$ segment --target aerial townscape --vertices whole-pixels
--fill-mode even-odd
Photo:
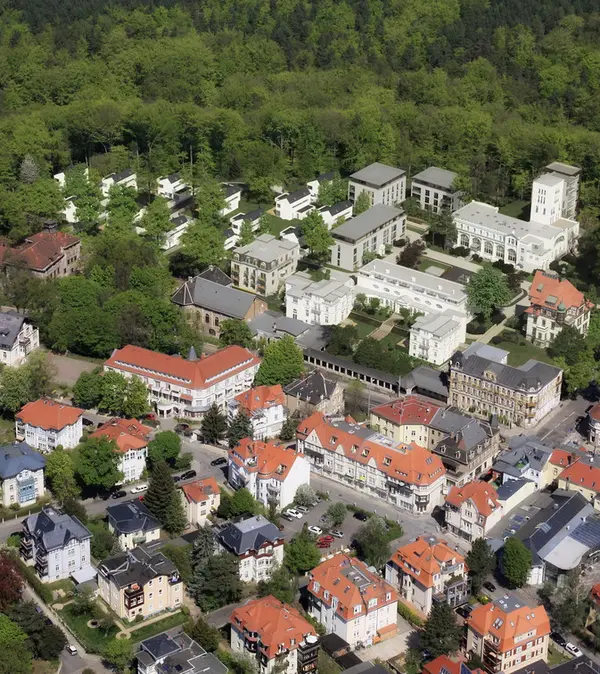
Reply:
[[[59,3],[7,0],[0,13],[0,674],[600,674],[600,5],[593,0],[404,0],[292,0],[284,2],[193,0],[63,0]]]

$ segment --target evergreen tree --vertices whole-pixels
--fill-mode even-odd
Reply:
[[[213,403],[202,419],[201,431],[204,441],[209,444],[218,444],[224,437],[227,430],[227,422],[225,417],[221,412],[216,403]]]
[[[532,555],[530,550],[517,538],[511,537],[506,542],[502,551],[501,562],[501,570],[508,583],[514,588],[521,587],[527,583],[532,563]]]
[[[163,461],[160,461],[153,466],[149,482],[148,489],[144,497],[144,503],[155,517],[164,525],[167,520],[167,513],[171,505],[173,498],[177,491],[167,464]]]
[[[445,602],[434,602],[430,613],[420,637],[420,647],[429,651],[434,659],[441,655],[449,655],[457,651],[460,645],[461,630],[456,621],[456,617],[451,607]]]
[[[213,555],[216,548],[216,544],[214,535],[210,525],[206,524],[204,527],[200,527],[192,549],[190,558],[193,571],[198,567],[206,563]]]
[[[280,440],[287,442],[294,440],[296,436],[296,432],[298,425],[298,419],[290,414],[285,420],[282,426],[279,436]]]
[[[148,400],[148,390],[141,378],[134,376],[128,379],[125,394],[125,398],[123,404],[122,413],[129,418],[137,418],[142,417],[150,411],[150,406]]]
[[[239,576],[239,560],[229,553],[222,553],[211,557],[204,563],[195,567],[192,581],[189,589],[199,607],[207,612],[237,601],[242,597],[242,582]]]
[[[180,535],[185,529],[187,525],[187,519],[183,503],[178,489],[175,488],[170,501],[166,509],[163,524],[165,530],[172,535]]]
[[[220,631],[216,628],[211,626],[204,617],[199,616],[196,622],[188,631],[189,636],[208,652],[212,652],[216,651],[219,645],[221,638]]]
[[[227,432],[229,445],[230,448],[237,446],[242,439],[248,437],[252,438],[253,432],[252,422],[245,412],[240,409],[236,415],[232,419],[229,423]]]
[[[466,563],[469,569],[469,574],[471,578],[471,588],[474,595],[478,593],[486,576],[494,570],[496,566],[496,558],[494,553],[487,542],[484,538],[478,538],[472,542],[471,548],[466,557]]]

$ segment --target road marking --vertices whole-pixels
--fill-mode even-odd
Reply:
[[[578,413],[576,412],[572,412],[566,417],[552,428],[544,435],[540,438],[543,440],[563,424],[572,416]]]

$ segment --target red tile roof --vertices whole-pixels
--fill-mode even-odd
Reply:
[[[397,425],[429,425],[440,407],[415,396],[407,396],[407,397],[374,407],[370,412],[377,416],[382,417]]]
[[[226,347],[210,355],[195,361],[189,361],[180,357],[168,355],[131,345],[127,345],[121,349],[115,351],[105,363],[107,367],[174,384],[187,388],[202,389],[260,363],[260,359],[252,354],[249,350],[236,345]]]
[[[436,539],[434,536],[421,536],[399,548],[393,555],[391,559],[403,572],[408,574],[415,579],[422,585],[428,588],[433,588],[435,584],[434,576],[442,573],[445,565],[453,566],[459,564],[463,564],[463,572],[465,560],[463,556],[448,545],[446,541]]]
[[[186,497],[189,502],[200,503],[208,500],[210,496],[217,495],[222,491],[213,476],[201,479],[183,485],[181,488]]]
[[[578,459],[560,473],[559,480],[567,480],[572,484],[600,493],[600,466],[588,463]]]
[[[107,437],[116,442],[120,452],[125,453],[131,449],[138,450],[147,446],[152,428],[144,425],[135,419],[120,419],[114,418],[98,427],[98,429],[89,436],[92,437]]]
[[[0,262],[7,262],[11,260],[24,262],[29,268],[38,271],[43,271],[62,257],[65,249],[80,242],[79,238],[70,234],[59,231],[45,231],[34,234],[23,243],[13,248],[0,243]]]
[[[473,674],[486,674],[483,670],[478,668],[471,670],[465,665],[461,670],[461,662],[459,661],[455,662],[445,655],[442,655],[423,665],[423,672],[426,674],[445,674],[446,671],[449,674],[459,674],[462,672]]]
[[[590,409],[588,413],[591,418],[596,421],[600,421],[600,402],[598,403],[597,403]]]
[[[284,481],[295,462],[300,456],[294,447],[288,447],[271,442],[255,441],[250,438],[243,438],[237,446],[229,451],[230,460],[238,466],[244,466],[248,472],[257,473],[260,478],[271,478]],[[246,462],[256,457],[256,465],[248,466]]]
[[[236,396],[235,399],[239,404],[239,408],[243,409],[250,416],[254,413],[264,409],[280,405],[285,406],[285,396],[282,386],[278,384],[273,386],[257,386]]]
[[[572,462],[574,458],[574,454],[566,450],[560,449],[554,449],[550,457],[550,463],[557,466],[565,468]]]
[[[559,279],[553,276],[548,275],[539,269],[535,275],[529,291],[529,297],[531,305],[534,310],[542,307],[554,310],[562,303],[566,309],[580,307],[586,302],[583,293],[576,289],[571,282],[565,279]]]
[[[16,414],[16,419],[30,425],[48,430],[61,430],[68,426],[76,423],[83,414],[85,410],[63,404],[53,400],[43,398],[33,402],[28,403]]]
[[[590,595],[591,599],[595,604],[600,605],[600,584],[596,584],[591,588]]]
[[[453,486],[446,498],[446,502],[458,507],[468,500],[472,502],[475,508],[480,515],[487,517],[500,507],[497,491],[491,484],[481,481],[472,481],[461,487]]]

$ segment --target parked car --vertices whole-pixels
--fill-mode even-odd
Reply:
[[[320,527],[316,526],[309,526],[308,529],[309,532],[313,534],[318,536],[322,534],[324,532],[323,531]]]
[[[327,516],[328,515],[322,515],[319,520],[320,523],[326,524],[330,521],[329,520]]]
[[[483,587],[489,591],[492,592],[496,591],[496,586],[492,583],[489,581],[483,583]]]
[[[292,520],[293,522],[296,518],[292,515],[290,514],[286,511],[287,512],[283,512],[281,516],[285,519],[291,522]]]
[[[211,467],[212,466],[220,466],[227,465],[228,462],[226,458],[222,457],[220,457],[210,462]]]
[[[304,516],[300,512],[294,509],[287,509],[284,514],[286,513],[297,519],[300,519]]]
[[[576,657],[581,657],[583,654],[581,650],[574,644],[570,642],[567,642],[564,647],[569,653]]]
[[[295,509],[300,512],[304,514],[306,514],[309,512],[309,508],[305,507],[306,506],[297,505]]]
[[[332,536],[336,538],[340,538],[340,539],[344,537],[344,533],[342,531],[338,530],[332,530],[331,533]]]
[[[456,608],[456,613],[462,617],[463,619],[467,619],[472,611],[472,607],[471,606],[467,604],[467,605],[460,606]]]
[[[188,470],[181,475],[181,480],[186,480],[194,478],[197,476],[197,472],[194,470]]]
[[[353,516],[357,519],[364,522],[368,520],[369,519],[369,515],[362,511],[356,511]]]
[[[134,486],[131,490],[131,493],[134,494],[141,493],[147,491],[148,487],[147,483]]]
[[[550,638],[557,644],[562,647],[566,647],[567,641],[559,632],[551,632],[550,634]]]
[[[332,543],[334,540],[333,536],[329,535],[323,535],[317,540],[322,542],[324,541],[330,543]]]
[[[319,548],[328,548],[331,546],[331,542],[329,541],[319,540],[318,542],[317,540],[316,546]]]
[[[185,432],[185,431],[190,429],[190,428],[189,424],[184,423],[180,423],[175,426],[175,432],[180,434]]]
[[[181,476],[179,475],[174,475],[172,476],[173,482],[177,482],[181,481]]]
[[[125,497],[127,494],[126,490],[121,489],[120,490],[114,491],[111,496],[113,500],[114,499]]]
[[[77,655],[77,649],[75,646],[68,644],[65,648],[68,653],[73,656]]]

